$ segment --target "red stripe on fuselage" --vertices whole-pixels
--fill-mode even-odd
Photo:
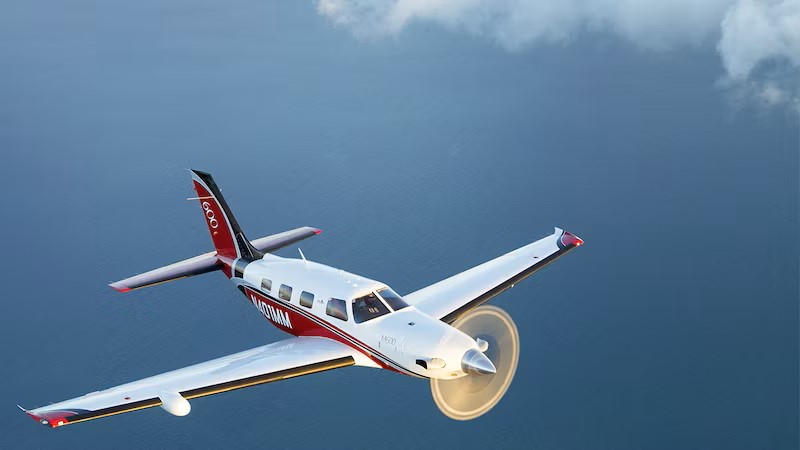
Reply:
[[[373,350],[371,347],[331,324],[315,317],[310,312],[305,315],[285,304],[269,297],[249,287],[244,287],[244,293],[250,302],[254,304],[271,323],[280,329],[296,336],[318,336],[335,340],[353,348],[366,356],[383,368],[400,373],[410,374],[389,364],[381,358],[389,359],[382,355],[378,356],[365,349]],[[283,315],[287,316],[291,326],[287,327]],[[278,315],[272,312],[278,310]],[[395,363],[399,367],[403,367]]]
[[[280,329],[296,336],[320,336],[330,338],[334,338],[334,334],[323,328],[315,322],[268,297],[250,288],[245,288],[245,293],[251,303],[274,325]]]

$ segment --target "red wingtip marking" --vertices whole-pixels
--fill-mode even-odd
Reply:
[[[576,247],[581,245],[585,242],[582,239],[569,232],[564,232],[564,233],[561,240],[564,245],[568,245],[572,244],[576,246]]]
[[[314,234],[318,234],[317,235],[323,232],[322,231],[321,229],[316,229],[314,232]]]
[[[120,287],[110,286],[114,289],[119,292],[124,293],[132,290],[128,287]]]
[[[22,409],[26,414],[34,420],[41,424],[54,428],[67,424],[68,422],[65,416],[55,415],[51,414],[51,415],[44,414],[41,416],[36,415],[29,411]]]

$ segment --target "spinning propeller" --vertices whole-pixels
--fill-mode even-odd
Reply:
[[[460,378],[449,380],[431,379],[431,389],[434,400],[441,411],[450,418],[458,420],[469,420],[479,417],[490,410],[499,402],[512,382],[517,367],[519,356],[519,334],[516,326],[508,313],[498,307],[490,306],[481,306],[459,318],[451,325],[475,339],[482,353],[475,350],[468,351],[462,361],[462,367],[468,374]]]

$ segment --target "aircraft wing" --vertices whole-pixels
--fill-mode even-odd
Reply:
[[[468,311],[482,304],[516,284],[583,243],[579,237],[556,227],[553,234],[530,244],[402,297],[408,302],[423,312],[450,324]]]
[[[295,337],[144,379],[31,410],[23,410],[35,420],[53,428],[79,422],[156,406],[161,406],[174,415],[186,415],[191,408],[186,400],[256,385],[352,365],[360,355],[347,345],[323,337]]]
[[[221,269],[216,256],[216,251],[211,251],[206,253],[115,282],[108,285],[119,292],[127,292],[131,290],[147,287],[179,279],[210,272]],[[251,244],[260,251],[270,253],[304,239],[319,234],[321,230],[310,227],[302,227],[253,240]]]

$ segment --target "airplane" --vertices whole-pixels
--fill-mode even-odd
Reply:
[[[580,238],[559,228],[548,236],[407,295],[398,295],[387,284],[306,259],[301,250],[299,258],[282,258],[272,252],[322,232],[314,227],[303,227],[251,241],[246,238],[211,174],[191,169],[193,184],[201,210],[216,250],[109,284],[119,292],[126,292],[213,271],[221,271],[268,322],[294,337],[245,351],[30,410],[18,407],[37,422],[53,428],[157,406],[176,416],[185,416],[191,411],[191,399],[353,365],[384,369],[406,375],[429,380],[434,401],[444,414],[456,420],[471,420],[489,411],[499,402],[511,383],[519,357],[519,334],[510,316],[498,307],[481,305],[584,243]]]

